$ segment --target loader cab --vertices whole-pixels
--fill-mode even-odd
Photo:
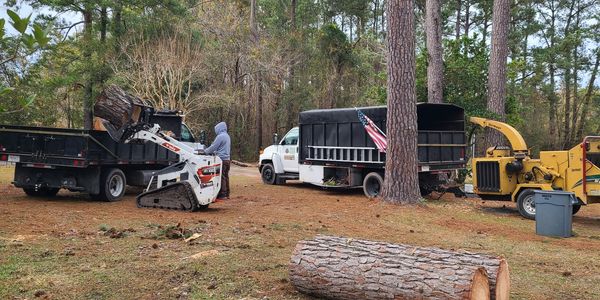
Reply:
[[[189,128],[185,123],[181,123],[181,128],[180,141],[190,143],[194,143],[197,141],[196,140],[192,132]]]

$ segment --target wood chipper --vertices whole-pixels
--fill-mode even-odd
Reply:
[[[472,164],[474,192],[483,198],[496,199],[508,198],[517,203],[518,210],[523,217],[530,219],[535,219],[534,190],[560,190],[574,193],[578,202],[573,204],[573,214],[577,213],[582,205],[594,203],[600,203],[600,142],[600,136],[588,136],[579,144],[569,150],[561,151],[541,151],[539,159],[533,159],[521,134],[514,127],[502,122],[475,117],[471,117],[469,121],[484,128],[489,128],[500,131],[507,139],[512,147],[496,146],[488,148],[484,157],[473,158]]]

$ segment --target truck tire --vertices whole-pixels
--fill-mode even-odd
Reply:
[[[517,200],[517,207],[520,214],[524,217],[528,219],[535,220],[535,210],[534,193],[535,195],[534,189],[526,189],[519,193]]]
[[[59,188],[41,188],[37,190],[33,188],[23,188],[23,190],[28,196],[35,197],[55,197],[59,190]]]
[[[121,199],[125,192],[126,186],[126,178],[124,173],[120,169],[116,168],[110,168],[102,171],[100,178],[99,186],[100,194],[90,194],[91,198],[95,200],[100,200],[104,201],[111,202],[117,201]]]
[[[366,196],[371,199],[374,198],[379,197],[383,183],[383,178],[379,173],[375,172],[371,172],[366,175],[363,181],[363,191]]]
[[[275,172],[273,165],[268,163],[263,166],[261,171],[261,175],[262,181],[266,184],[274,185],[279,184],[281,184],[281,181],[276,177],[278,177],[276,173]]]

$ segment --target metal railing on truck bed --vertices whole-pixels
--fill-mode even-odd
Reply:
[[[307,111],[300,114],[299,162],[305,164],[351,166],[362,165],[368,167],[381,168],[385,165],[386,154],[379,152],[365,130],[357,116],[356,109],[327,109]],[[466,163],[465,151],[466,145],[464,110],[460,107],[448,104],[432,104],[424,103],[417,106],[418,120],[418,155],[420,171],[451,170],[464,168]],[[383,106],[374,107],[358,108],[385,132],[386,126],[387,108]]]

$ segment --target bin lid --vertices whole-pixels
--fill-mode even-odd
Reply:
[[[558,204],[562,202],[566,205],[572,204],[576,202],[575,198],[575,194],[571,192],[559,191],[558,190],[552,191],[538,190],[534,190],[534,198],[536,205],[541,204]]]

